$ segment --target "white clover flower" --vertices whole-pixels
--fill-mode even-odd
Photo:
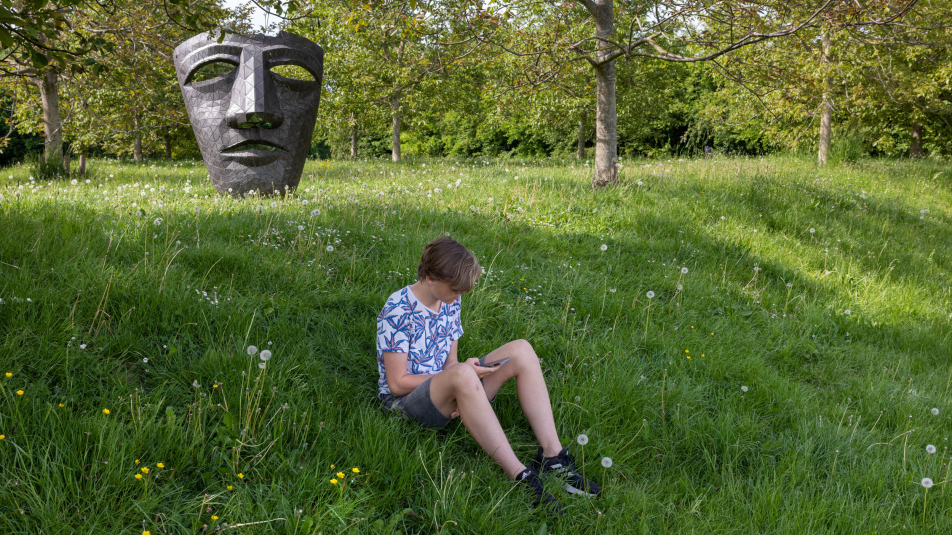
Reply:
[[[933,480],[930,478],[924,478],[921,480],[921,484],[925,489],[931,488],[934,484]]]
[[[749,390],[747,386],[746,385],[742,385],[741,387],[741,391],[746,393]]]
[[[334,247],[332,245],[328,245],[326,248],[327,252],[332,252],[334,251]]]
[[[270,350],[262,350],[259,358],[263,361],[267,361],[271,358],[272,354]]]
[[[613,462],[611,458],[607,457],[603,457],[601,461],[602,466],[606,468],[610,468],[613,464]]]
[[[200,388],[200,385],[197,379],[193,381],[192,386],[192,387],[196,389]]]
[[[246,351],[249,356],[253,356],[258,353],[258,348],[253,345],[249,345]]]
[[[936,451],[936,447],[933,445],[930,444],[926,446],[926,449],[927,453],[932,454],[934,454]]]
[[[584,434],[580,434],[577,438],[577,443],[582,446],[584,446],[588,444],[589,440],[589,438]]]
[[[934,416],[938,416],[940,412],[938,408],[933,408],[932,407],[931,412]]]
[[[600,248],[601,250],[602,251],[606,251],[608,248],[607,244],[602,244]]]
[[[683,274],[687,274],[689,270],[688,269],[687,267],[682,267],[681,269],[681,273]]]
[[[266,363],[264,362],[262,362],[258,364],[258,367],[263,370],[266,368]]]
[[[654,298],[655,297],[655,293],[652,291],[648,291],[646,294],[647,298],[650,299]]]

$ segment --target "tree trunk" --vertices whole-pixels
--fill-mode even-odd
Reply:
[[[615,62],[614,60],[601,63],[595,67],[597,96],[595,161],[592,187],[598,187],[614,184],[617,180],[617,115]],[[610,40],[614,37],[613,0],[598,0],[595,5],[594,19],[598,41],[596,56],[597,62],[607,56],[612,47]]]
[[[165,133],[163,136],[165,155],[165,160],[172,160],[171,137],[169,133]]]
[[[582,111],[580,115],[579,124],[579,128],[577,150],[577,159],[581,160],[585,158],[585,128],[586,112]]]
[[[63,169],[64,169],[68,176],[70,172],[71,160],[70,154],[68,152],[64,152],[62,162]]]
[[[134,146],[134,160],[137,164],[142,162],[142,137],[140,129],[140,120],[139,116],[134,116],[133,119],[135,133]]]
[[[351,114],[351,136],[350,155],[352,159],[358,159],[358,128],[353,114]]]
[[[401,101],[401,90],[396,90],[391,96],[391,108],[393,113],[392,126],[393,135],[392,140],[392,161],[399,162],[401,158],[400,135],[402,113],[400,113]]]
[[[911,142],[909,152],[910,158],[918,159],[924,157],[924,153],[922,143],[922,127],[918,122],[914,122],[911,127]]]
[[[86,171],[85,166],[86,168],[86,156],[84,155],[80,155],[80,160],[79,164],[78,173],[80,176],[84,176]]]
[[[822,36],[822,61],[827,71],[824,75],[823,84],[823,91],[821,109],[820,134],[818,156],[818,164],[822,166],[827,164],[829,151],[831,143],[832,127],[832,85],[833,87],[832,74],[830,71],[830,61],[831,39],[830,33],[827,29]]]
[[[44,145],[44,159],[48,162],[60,162],[63,154],[62,122],[60,114],[58,92],[58,74],[51,69],[41,77],[31,78],[31,82],[40,89],[45,136]]]

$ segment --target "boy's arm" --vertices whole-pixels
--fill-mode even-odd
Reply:
[[[411,374],[407,373],[407,363],[408,357],[407,353],[397,353],[384,351],[383,355],[386,379],[392,395],[398,397],[406,395],[411,392],[418,386],[435,374]]]
[[[458,358],[457,350],[458,346],[458,339],[453,341],[450,349],[449,354],[444,364],[444,369],[459,363]]]

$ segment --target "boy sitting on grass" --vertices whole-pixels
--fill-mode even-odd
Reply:
[[[581,475],[575,468],[572,456],[561,446],[556,430],[550,401],[539,360],[531,345],[525,339],[509,342],[481,358],[471,358],[459,363],[457,354],[458,340],[463,334],[460,318],[461,294],[470,291],[482,270],[475,256],[461,244],[448,237],[441,237],[426,245],[418,269],[418,281],[391,294],[377,319],[377,350],[379,398],[386,409],[397,411],[426,427],[443,428],[457,415],[478,444],[513,480],[523,484],[537,506],[542,505],[555,515],[562,514],[559,502],[543,489],[537,472],[553,472],[562,477],[567,492],[597,497],[602,489]],[[540,446],[532,466],[528,467],[516,457],[491,406],[500,388],[509,379],[515,379],[519,401]]]

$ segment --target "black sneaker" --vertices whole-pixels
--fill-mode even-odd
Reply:
[[[598,497],[602,490],[600,486],[584,477],[575,467],[573,458],[566,449],[562,449],[556,457],[543,457],[543,448],[540,447],[533,464],[540,473],[553,473],[561,477],[564,483],[564,489],[571,494],[579,494],[591,497]]]
[[[532,495],[533,503],[534,507],[541,507],[552,515],[557,517],[562,515],[561,507],[558,501],[549,493],[544,489],[536,471],[532,467],[528,467],[515,477],[515,481],[524,485],[525,490]]]

